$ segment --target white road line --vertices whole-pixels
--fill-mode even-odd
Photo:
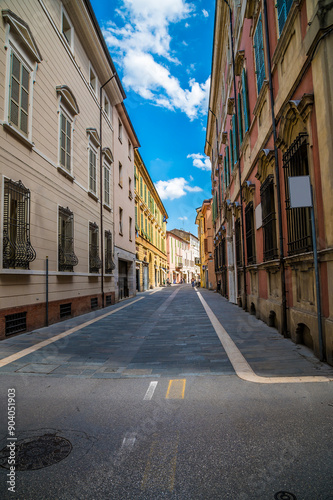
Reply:
[[[32,346],[0,360],[0,367],[2,367],[13,362],[14,361],[23,357],[63,338],[77,331],[98,321],[123,309],[145,298],[141,297],[112,311],[77,326],[73,328],[55,336],[48,339],[40,342]]]
[[[150,384],[146,393],[143,399],[144,400],[151,400],[153,396],[153,395],[158,383],[157,381],[152,381],[154,382],[150,382]]]
[[[124,437],[121,447],[121,450],[128,449],[129,449],[133,448],[136,441],[136,435],[134,434],[132,435],[127,436],[129,437]]]
[[[238,377],[246,381],[264,384],[289,383],[322,382],[333,382],[332,378],[321,376],[284,377],[265,377],[257,375],[252,369],[242,354],[228,334],[202,296],[201,293],[196,290],[199,298],[209,318],[214,329],[217,334]]]

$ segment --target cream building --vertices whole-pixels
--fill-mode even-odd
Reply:
[[[165,284],[167,276],[166,233],[166,226],[168,215],[152,181],[140,154],[136,148],[135,153],[135,176],[134,180],[135,200],[136,268],[136,287],[137,291],[143,291]]]
[[[118,164],[123,163],[127,189],[128,178],[133,174],[133,158],[128,160],[129,140],[134,147],[136,138],[122,103],[125,94],[90,4],[88,0],[62,3],[57,0],[27,0],[20,2],[2,1],[0,33],[0,203],[1,209],[0,232],[0,337],[28,330],[116,302],[118,275],[114,269],[123,250],[130,260],[134,253],[134,238],[125,245],[119,243],[118,218],[119,197],[113,183],[118,181]],[[127,198],[123,211],[124,222],[134,213],[133,201]],[[118,126],[121,121],[123,125],[123,145],[118,142]],[[114,260],[115,232],[120,255]]]

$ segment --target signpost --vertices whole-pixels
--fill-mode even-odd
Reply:
[[[313,251],[315,272],[316,290],[317,313],[319,344],[319,357],[320,361],[324,361],[323,331],[322,333],[321,305],[320,288],[320,283],[318,262],[317,247],[316,234],[314,213],[312,188],[309,176],[296,176],[294,177],[289,177],[290,209],[297,208],[309,207],[311,212],[311,225],[312,231]]]

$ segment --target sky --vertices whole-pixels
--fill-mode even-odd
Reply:
[[[140,153],[168,214],[167,229],[181,228],[197,235],[196,208],[201,206],[203,200],[211,197],[210,160],[204,154],[211,69],[215,0],[116,0],[109,2],[102,0],[90,0],[126,94],[125,105],[140,143]]]

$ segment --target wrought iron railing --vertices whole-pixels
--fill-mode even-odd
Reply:
[[[59,228],[58,251],[58,265],[59,271],[65,271],[72,272],[74,267],[79,263],[78,259],[74,252],[74,219],[73,212],[68,208],[59,207]]]
[[[89,226],[89,273],[98,273],[100,268],[102,267],[102,262],[99,256],[99,246],[98,239],[99,231],[98,227],[96,223],[90,223]]]
[[[246,237],[247,259],[247,264],[252,264],[256,262],[255,252],[254,219],[253,202],[249,202],[245,209],[245,215]]]
[[[113,260],[112,241],[112,235],[111,231],[105,231],[105,273],[110,275],[115,268],[115,264]]]
[[[274,189],[274,178],[272,174],[267,176],[266,180],[263,183],[260,190],[262,209],[262,223],[264,239],[264,259],[265,261],[274,259],[278,257],[277,241],[276,236],[276,221]]]

